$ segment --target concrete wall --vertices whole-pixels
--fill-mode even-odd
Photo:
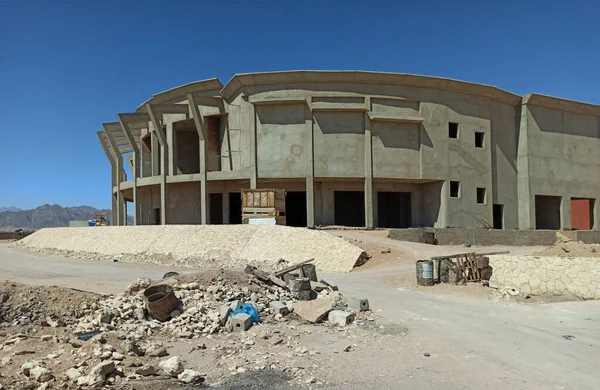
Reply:
[[[597,152],[600,147],[600,119],[594,115],[587,115],[532,105],[524,105],[522,119],[526,126],[526,139],[522,140],[527,143],[518,157],[524,161],[518,175],[524,176],[519,184],[521,192],[519,196],[523,212],[520,228],[535,228],[535,195],[561,196],[563,200],[561,207],[561,229],[571,229],[570,197],[590,198],[595,199],[600,191],[600,156]]]
[[[425,242],[423,233],[427,231],[434,232],[439,245],[460,245],[467,244],[486,246],[496,245],[517,246],[552,246],[556,241],[556,232],[552,230],[537,230],[533,231],[513,230],[496,230],[474,229],[451,228],[447,229],[391,229],[389,235],[390,238],[402,241]],[[464,251],[469,251],[466,247]]]
[[[305,177],[307,166],[307,152],[311,147],[309,136],[305,122],[305,105],[301,104],[291,105],[270,105],[257,107],[256,111],[258,120],[257,127],[257,164],[260,177],[268,178],[275,177]]]
[[[570,295],[586,299],[600,299],[600,258],[575,258],[528,256],[514,256],[500,255],[498,256],[490,256],[490,264],[493,268],[493,272],[490,285],[494,286],[515,288],[524,294],[542,295],[546,294],[559,295]]]
[[[398,191],[412,193],[412,225],[441,228],[454,227],[477,229],[493,226],[493,204],[503,205],[503,228],[535,229],[535,195],[561,196],[561,228],[570,229],[570,199],[574,197],[595,199],[600,189],[600,157],[596,151],[600,145],[600,120],[596,109],[551,98],[530,100],[491,87],[439,79],[410,76],[380,78],[373,75],[345,77],[333,73],[289,78],[279,74],[252,76],[253,80],[241,82],[242,76],[235,76],[231,83],[236,89],[223,93],[223,108],[200,104],[199,111],[205,116],[210,135],[207,144],[207,168],[209,181],[247,180],[255,187],[261,178],[282,182],[292,179],[306,179],[305,187],[315,206],[314,222],[320,224],[334,224],[333,194],[337,190],[366,191],[366,220],[369,227],[371,209],[373,226],[377,226],[377,191]],[[159,117],[165,127],[168,149],[168,175],[189,175],[189,183],[200,181],[198,157],[197,136],[194,123],[189,113],[165,114]],[[152,132],[152,156],[142,152],[142,177],[158,176],[160,168],[157,139]],[[167,91],[174,99],[160,102],[186,104],[190,86],[186,86],[178,96],[175,90]],[[449,138],[448,122],[458,123],[458,138]],[[450,196],[451,180],[460,182],[459,196]],[[478,187],[486,190],[485,202],[479,205],[476,196]],[[475,133],[483,133],[483,147],[475,147]],[[596,201],[593,221],[600,221],[600,207]],[[205,96],[219,96],[219,89],[199,93]],[[151,125],[141,131],[141,138],[151,130]],[[139,188],[150,185],[144,181]]]

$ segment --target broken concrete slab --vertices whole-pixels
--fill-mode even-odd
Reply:
[[[315,300],[295,302],[293,306],[294,312],[295,313],[305,320],[309,322],[314,323],[321,321],[325,318],[332,309],[332,301],[325,299],[315,299]]]
[[[349,324],[353,321],[355,317],[355,313],[347,311],[339,310],[334,310],[329,313],[328,317],[328,321],[332,324],[340,326],[345,326]]]

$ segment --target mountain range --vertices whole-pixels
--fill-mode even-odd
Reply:
[[[78,220],[88,220],[93,219],[98,212],[108,212],[110,219],[111,215],[111,210],[98,209],[89,206],[67,207],[63,207],[59,205],[52,205],[46,204],[34,209],[23,210],[13,207],[0,207],[0,228],[9,229],[17,228],[28,229],[37,229],[49,227],[65,227],[69,225],[69,221]],[[128,216],[128,224],[132,224],[132,218]]]

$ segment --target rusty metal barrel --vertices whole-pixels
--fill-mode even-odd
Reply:
[[[416,270],[417,284],[421,286],[431,286],[434,284],[433,271],[433,260],[418,260],[416,263]]]
[[[148,313],[151,317],[160,321],[166,321],[170,319],[170,313],[178,308],[178,300],[170,286],[166,285],[156,285],[149,288],[144,291],[144,296]]]

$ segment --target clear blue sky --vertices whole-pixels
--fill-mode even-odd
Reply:
[[[30,208],[46,203],[110,207],[110,168],[95,135],[103,122],[114,121],[116,112],[131,112],[154,93],[193,81],[217,76],[225,84],[234,73],[296,69],[344,69],[401,72],[441,76],[494,85],[518,94],[535,92],[600,104],[600,2],[437,2],[337,2],[323,0],[311,2],[296,1],[258,2],[141,2],[1,2],[0,9],[0,205]]]

